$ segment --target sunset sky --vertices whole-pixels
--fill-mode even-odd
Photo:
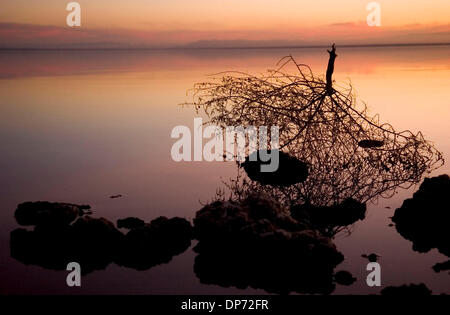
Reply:
[[[367,13],[366,6],[370,1],[354,0],[318,0],[314,1],[294,0],[117,0],[79,0],[82,10],[81,28],[69,28],[66,24],[66,5],[71,1],[51,0],[30,1],[26,0],[2,0],[0,7],[0,47],[70,48],[141,47],[168,47],[190,45],[226,45],[230,46],[251,45],[273,46],[290,44],[297,45],[326,44],[332,41],[343,44],[417,43],[450,42],[450,0],[394,0],[380,0],[381,8],[381,27],[369,27],[366,22]]]

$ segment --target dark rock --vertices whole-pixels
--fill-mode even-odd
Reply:
[[[361,257],[368,259],[369,262],[377,262],[379,257],[381,257],[380,255],[373,253],[369,254],[365,254],[361,255]]]
[[[117,226],[118,228],[133,229],[144,226],[145,224],[146,223],[142,220],[138,218],[132,217],[127,217],[129,218],[122,219],[118,219],[117,222]]]
[[[337,250],[330,238],[325,237],[317,231],[309,229],[307,225],[297,222],[290,217],[288,210],[283,208],[275,201],[263,195],[251,195],[241,201],[217,201],[206,206],[197,212],[194,222],[195,235],[199,241],[194,250],[198,255],[195,260],[194,271],[202,283],[243,288],[250,287],[263,289],[272,293],[287,293],[291,292],[308,293],[331,293],[335,287],[333,275],[334,267],[343,261],[343,256]]]
[[[426,178],[421,185],[418,191],[414,193],[413,198],[405,200],[400,208],[396,209],[395,213],[392,220],[396,225],[397,231],[405,238],[413,242],[413,250],[424,253],[436,248],[445,255],[450,257],[450,230],[447,225],[450,220],[450,179],[448,175],[442,175],[432,178]]]
[[[422,284],[414,284],[404,285],[396,287],[392,286],[384,288],[381,292],[381,295],[394,296],[404,295],[411,296],[426,296],[431,295],[432,291],[431,290],[427,288],[425,284],[421,283]]]
[[[450,270],[450,260],[447,261],[442,263],[438,263],[436,264],[432,267],[435,272],[439,272],[443,271]]]
[[[106,268],[112,262],[132,268],[141,269],[147,269],[155,265],[167,262],[175,255],[184,252],[190,245],[192,234],[192,225],[187,221],[180,218],[169,219],[162,217],[155,219],[149,224],[133,228],[125,235],[115,228],[114,224],[104,218],[93,218],[89,216],[82,216],[72,223],[75,212],[79,207],[75,205],[49,203],[38,203],[38,207],[26,204],[19,205],[18,217],[20,222],[28,224],[37,224],[32,231],[21,228],[12,231],[10,235],[10,244],[11,256],[27,265],[31,264],[54,270],[65,270],[68,262],[78,262],[81,266],[81,272],[85,274]],[[144,221],[135,218],[124,222],[137,224]]]
[[[241,233],[258,235],[261,233],[275,230],[280,228],[290,231],[306,230],[307,226],[295,220],[290,216],[288,211],[277,202],[267,196],[254,194],[247,197],[240,202],[232,201],[217,201],[207,205],[197,212],[194,221],[195,231],[197,239],[207,238],[215,236],[221,237],[226,234],[239,237]]]
[[[319,207],[306,204],[292,206],[290,211],[293,218],[299,221],[308,222],[312,227],[321,230],[325,235],[333,232],[335,228],[348,226],[356,222],[365,218],[366,210],[366,205],[353,199],[346,199],[340,204],[333,206],[323,206]]]
[[[27,265],[36,265],[47,269],[56,270],[65,270],[68,263],[72,261],[72,255],[71,251],[75,243],[72,236],[70,225],[41,225],[33,231],[31,231],[21,228],[15,230],[10,233],[10,249],[11,257]]]
[[[146,270],[156,265],[169,262],[174,256],[182,253],[190,247],[193,233],[191,224],[186,219],[176,217],[169,219],[165,217],[160,217],[143,226],[132,229],[126,235],[124,241],[121,245],[120,253],[115,262],[120,265],[139,270]]]
[[[26,264],[31,264],[41,266],[48,269],[60,270],[64,270],[69,262],[74,261],[80,263],[82,267],[81,271],[84,275],[95,270],[103,270],[108,264],[112,262],[116,254],[116,249],[121,240],[124,236],[115,228],[113,224],[105,219],[95,219],[88,216],[80,218],[73,225],[65,224],[50,224],[42,223],[36,226],[33,231],[28,231],[24,229],[17,229],[11,232],[10,246],[12,257]]]
[[[75,244],[73,250],[75,258],[75,261],[79,262],[84,268],[84,272],[88,272],[96,270],[102,270],[114,260],[117,255],[117,248],[125,236],[116,229],[113,223],[104,218],[94,218],[87,216],[79,219],[72,225],[72,236]]]
[[[15,217],[18,224],[25,226],[31,225],[48,224],[68,224],[74,221],[79,216],[84,214],[85,211],[90,209],[90,206],[83,205],[83,206],[67,203],[62,203],[44,202],[40,201],[38,202],[27,202],[19,204],[15,212]]]
[[[369,140],[365,139],[367,140],[362,140],[358,142],[358,145],[363,148],[376,148],[381,147],[385,144],[384,143],[383,141],[375,140]]]
[[[96,242],[101,242],[103,246],[107,246],[107,242],[115,243],[123,234],[115,228],[114,224],[108,220],[104,218],[94,218],[90,216],[85,216],[80,218],[71,225],[74,231],[79,237],[77,238],[79,242],[92,244]]]
[[[284,186],[288,186],[305,181],[308,176],[308,169],[307,164],[292,156],[279,150],[279,168],[274,172],[261,172],[261,165],[271,163],[269,162],[263,162],[261,158],[261,151],[256,151],[246,157],[245,161],[241,165],[251,180],[256,181],[264,185]],[[271,150],[268,151],[270,155]]]
[[[352,285],[357,279],[349,272],[347,271],[340,271],[335,273],[334,278],[336,282],[337,283],[341,285],[348,286]]]

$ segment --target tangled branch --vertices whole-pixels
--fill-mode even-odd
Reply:
[[[408,130],[398,132],[389,124],[380,122],[378,115],[370,116],[366,104],[357,101],[351,85],[336,88],[332,87],[330,66],[332,55],[336,51],[333,45],[326,80],[315,75],[307,65],[300,64],[291,56],[286,56],[280,60],[278,69],[272,70],[261,76],[256,76],[240,72],[224,72],[210,82],[199,83],[194,86],[193,101],[188,105],[193,105],[197,111],[204,111],[208,116],[211,124],[222,126],[278,126],[280,149],[285,152],[308,164],[309,176],[305,182],[286,187],[265,186],[246,180],[245,186],[241,184],[239,189],[262,190],[289,204],[298,203],[308,203],[316,205],[330,205],[337,204],[349,197],[364,203],[379,196],[388,197],[392,196],[398,187],[407,188],[419,182],[425,172],[430,172],[444,163],[442,154],[419,133],[414,133]],[[295,72],[286,69],[294,66]]]

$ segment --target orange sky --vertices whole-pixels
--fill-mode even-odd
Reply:
[[[2,0],[0,15],[0,38],[2,47],[103,47],[162,47],[184,45],[192,42],[208,40],[241,40],[264,41],[264,45],[276,45],[288,42],[296,45],[321,44],[335,41],[344,44],[434,42],[450,42],[450,0],[380,0],[382,26],[377,28],[366,26],[366,5],[371,1],[353,0],[317,0],[313,1],[297,0],[116,0],[78,0],[82,9],[82,26],[76,30],[68,28],[65,23],[67,12],[64,7],[71,1],[51,0],[30,1],[26,0]],[[236,41],[233,45],[245,45]]]

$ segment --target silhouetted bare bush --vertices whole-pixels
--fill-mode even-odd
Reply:
[[[283,202],[327,206],[336,205],[347,199],[351,198],[364,203],[378,196],[390,197],[398,187],[407,188],[420,181],[424,173],[428,172],[444,164],[442,155],[420,132],[414,133],[408,130],[397,132],[390,124],[380,122],[379,115],[370,115],[367,107],[364,103],[357,100],[351,84],[341,87],[333,86],[331,76],[334,68],[335,48],[333,44],[326,78],[314,75],[309,66],[299,63],[291,56],[283,57],[279,63],[279,68],[258,76],[240,72],[229,72],[221,73],[209,82],[199,83],[194,86],[192,102],[186,103],[207,114],[211,123],[220,126],[279,126],[279,149],[308,164],[309,175],[305,181],[288,187],[274,186],[268,187],[262,184],[245,182],[238,185],[241,189],[260,190],[273,195]]]

